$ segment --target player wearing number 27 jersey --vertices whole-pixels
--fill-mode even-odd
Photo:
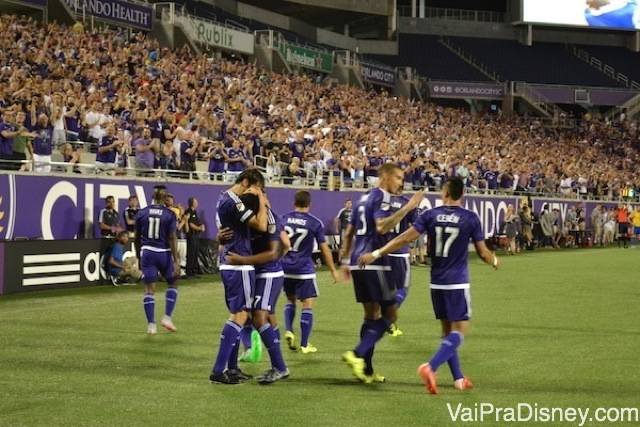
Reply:
[[[461,207],[464,184],[459,178],[450,178],[444,186],[442,197],[444,205],[440,207],[426,211],[419,216],[411,228],[382,247],[369,254],[362,255],[359,260],[360,265],[367,265],[417,239],[423,234],[427,234],[432,258],[431,281],[430,288],[435,317],[441,321],[444,338],[440,348],[429,362],[420,366],[418,372],[430,393],[437,394],[435,373],[439,366],[447,361],[453,374],[455,387],[459,389],[467,389],[472,387],[471,382],[463,376],[460,367],[457,350],[468,328],[471,313],[470,298],[470,285],[468,269],[468,247],[470,240],[474,243],[479,256],[488,264],[498,267],[498,259],[486,247],[480,221],[476,214]]]
[[[316,217],[310,213],[311,200],[309,191],[298,191],[295,196],[294,203],[294,210],[283,217],[283,226],[290,239],[291,247],[289,251],[282,260],[282,264],[284,272],[284,287],[288,302],[285,307],[284,314],[286,330],[285,338],[290,349],[297,350],[293,329],[296,307],[296,298],[302,302],[302,311],[300,321],[301,336],[300,345],[300,351],[304,354],[314,353],[318,350],[309,343],[313,322],[313,304],[318,293],[314,263],[312,257],[314,244],[317,244],[324,260],[336,281],[337,275],[332,256],[324,234],[324,224]]]

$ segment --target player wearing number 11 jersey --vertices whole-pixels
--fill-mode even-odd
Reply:
[[[302,312],[300,320],[301,335],[300,350],[303,354],[313,353],[318,350],[309,343],[313,322],[313,304],[318,295],[315,269],[312,257],[315,242],[317,243],[324,261],[333,276],[334,281],[338,281],[338,276],[329,247],[325,238],[323,222],[310,213],[311,198],[309,191],[298,191],[295,196],[294,203],[294,211],[284,215],[283,220],[284,229],[289,236],[291,247],[289,251],[282,260],[285,280],[284,287],[288,302],[285,307],[284,314],[286,330],[285,338],[290,349],[297,350],[293,329],[296,307],[296,298],[302,302]]]
[[[361,256],[357,262],[362,266],[366,266],[419,238],[423,234],[427,234],[432,261],[431,278],[431,297],[436,318],[441,321],[444,338],[439,349],[428,362],[419,366],[418,372],[430,393],[437,394],[435,373],[439,366],[447,362],[454,378],[455,388],[463,390],[473,387],[471,382],[463,376],[459,362],[457,350],[468,330],[471,313],[468,262],[468,247],[470,239],[474,244],[478,254],[485,263],[498,267],[498,259],[485,245],[483,233],[478,215],[461,207],[464,184],[459,178],[450,178],[443,188],[443,206],[425,211],[417,219],[411,228],[379,249]]]
[[[177,301],[178,293],[176,285],[176,272],[179,272],[179,260],[176,241],[176,217],[174,213],[163,205],[167,192],[165,186],[156,186],[154,189],[153,204],[139,211],[135,219],[136,241],[136,247],[138,251],[145,289],[143,305],[148,324],[147,333],[153,335],[157,333],[157,329],[155,321],[155,286],[159,272],[164,277],[168,284],[166,295],[166,302],[165,315],[160,324],[170,332],[175,332],[176,328],[173,323],[171,317]]]

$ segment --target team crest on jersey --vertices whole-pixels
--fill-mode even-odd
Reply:
[[[276,230],[276,226],[275,224],[272,224],[268,225],[268,233],[270,234],[274,234]]]
[[[236,204],[236,208],[237,208],[239,212],[243,212],[245,209],[245,205],[241,202]]]

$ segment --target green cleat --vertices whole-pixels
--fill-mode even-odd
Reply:
[[[289,349],[293,351],[297,351],[298,349],[295,343],[295,335],[290,331],[286,331],[285,334],[285,340]]]
[[[376,373],[371,374],[373,375],[368,375],[369,382],[367,383],[385,383],[386,381],[386,377]]]
[[[347,351],[342,355],[342,359],[351,369],[354,376],[362,382],[366,384],[371,383],[371,377],[365,374],[365,360],[359,357],[352,351]]]
[[[262,361],[263,352],[262,343],[259,332],[254,329],[251,334],[251,339],[252,345],[250,350],[251,352],[249,356],[249,362],[254,363],[258,363]]]
[[[396,323],[393,323],[389,328],[388,332],[390,336],[394,337],[398,337],[403,335],[403,331],[401,331],[398,327]]]
[[[303,354],[317,353],[317,348],[311,344],[309,342],[308,345],[305,347],[300,346],[300,352]]]
[[[250,348],[248,349],[247,349],[240,355],[238,360],[241,362],[251,362],[251,348]]]

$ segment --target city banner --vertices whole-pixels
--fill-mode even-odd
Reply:
[[[284,43],[280,49],[286,61],[292,65],[300,66],[306,68],[312,69],[326,73],[331,73],[333,66],[333,57],[331,53],[321,51],[289,43]]]
[[[362,78],[366,81],[378,85],[393,87],[395,87],[396,81],[396,74],[394,69],[385,67],[379,65],[361,62],[360,65]]]
[[[135,3],[122,0],[61,0],[73,11],[79,15],[83,13],[83,8],[85,14],[100,19],[111,21],[120,24],[147,30],[152,30],[153,18],[153,10],[150,4],[142,3]]]
[[[505,95],[505,85],[501,84],[477,82],[440,81],[439,81],[431,80],[427,82],[431,98],[449,98],[476,99],[499,100],[503,99]]]
[[[176,15],[176,21],[180,23],[187,34],[193,41],[215,47],[250,55],[254,55],[254,35],[252,34],[229,28],[210,21],[206,21],[195,17],[182,15]]]
[[[124,225],[123,215],[130,195],[136,195],[142,208],[150,204],[153,188],[161,180],[147,180],[131,178],[90,178],[12,174],[0,174],[0,240],[19,238],[41,238],[47,240],[61,240],[99,237],[98,218],[107,196],[113,196],[116,201],[116,208]],[[200,207],[199,215],[205,225],[206,232],[200,237],[210,239],[216,236],[215,205],[221,193],[230,186],[209,182],[184,180],[177,182],[166,182],[168,189],[175,197],[177,203],[186,206],[190,196],[198,199]],[[470,195],[465,197],[464,206],[479,215],[486,237],[496,234],[503,222],[509,203],[517,207],[517,197],[481,196]],[[311,190],[312,201],[311,212],[324,222],[326,234],[335,234],[335,218],[347,199],[357,202],[364,193],[360,191],[333,191]],[[275,212],[281,215],[293,210],[293,202],[296,189],[289,187],[268,188],[268,195]],[[442,203],[439,193],[427,193],[420,209],[429,209]]]

